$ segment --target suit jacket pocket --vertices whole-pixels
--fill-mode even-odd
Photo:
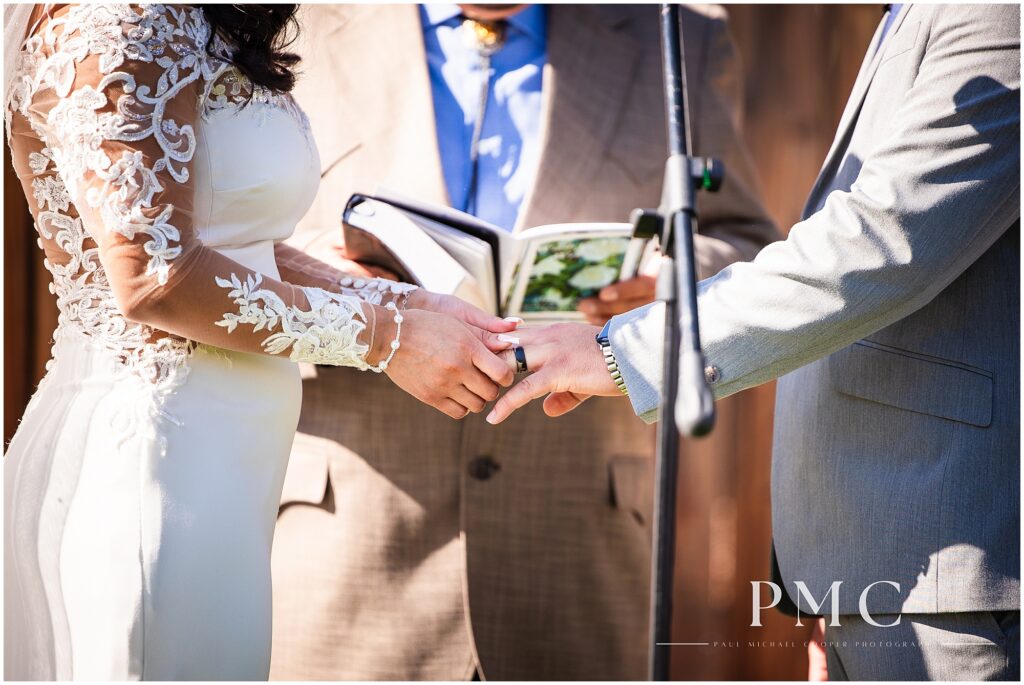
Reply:
[[[833,387],[840,393],[914,412],[981,427],[988,427],[992,422],[993,378],[989,372],[957,362],[912,352],[866,340],[862,340],[833,354],[829,360],[829,371]]]
[[[318,505],[325,500],[329,480],[328,475],[329,466],[327,452],[331,443],[315,436],[298,433],[295,438],[284,482],[280,504],[281,508],[288,504],[299,503]]]
[[[611,505],[632,515],[642,525],[648,524],[652,518],[653,501],[653,460],[648,457],[617,455],[608,460]]]

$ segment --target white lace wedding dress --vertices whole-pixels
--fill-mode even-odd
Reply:
[[[401,300],[406,288],[387,282],[351,282],[281,245],[316,194],[320,165],[304,116],[290,97],[253,85],[226,60],[232,49],[212,34],[201,9],[188,6],[66,5],[43,20],[22,45],[5,114],[14,163],[33,213],[60,310],[52,361],[7,452],[5,463],[5,676],[9,679],[266,679],[270,655],[270,550],[282,481],[299,411],[300,385],[295,360],[366,368],[368,303]]]

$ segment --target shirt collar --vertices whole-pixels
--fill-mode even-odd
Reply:
[[[540,4],[530,4],[522,10],[511,16],[508,20],[509,24],[522,31],[532,38],[539,41],[546,41],[546,35],[547,13],[545,6]]]
[[[509,24],[522,31],[534,39],[542,41],[546,39],[547,12],[545,6],[538,4],[531,4],[508,19]],[[425,3],[420,6],[423,13],[424,29],[432,29],[460,16],[462,11],[458,4],[447,4]]]
[[[424,28],[428,29],[434,28],[454,18],[458,17],[461,13],[461,8],[456,4],[445,4],[425,3],[421,5],[422,15],[424,19]]]

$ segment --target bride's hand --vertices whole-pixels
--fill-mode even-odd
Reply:
[[[464,418],[469,412],[480,412],[486,404],[498,396],[500,386],[508,387],[513,379],[513,373],[506,363],[491,351],[481,338],[486,338],[497,351],[508,347],[508,343],[499,341],[493,333],[476,329],[446,314],[410,308],[403,312],[400,345],[385,371],[394,383],[414,397],[456,419]],[[377,309],[373,346],[366,358],[367,364],[376,365],[390,354],[395,332],[394,313],[381,307]]]
[[[424,289],[419,289],[410,294],[407,306],[410,309],[417,309],[430,311],[453,317],[466,324],[483,343],[493,352],[498,352],[508,348],[507,342],[498,339],[497,335],[513,332],[523,320],[513,317],[504,319],[484,312],[472,305],[454,296],[435,293]]]

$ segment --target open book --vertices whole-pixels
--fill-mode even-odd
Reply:
[[[350,197],[342,217],[346,250],[349,259],[382,267],[396,274],[402,280],[441,293],[455,295],[487,311],[504,316],[518,316],[526,320],[580,320],[584,317],[576,311],[578,300],[595,295],[602,287],[634,275],[653,248],[649,241],[633,238],[630,223],[544,225],[512,233],[457,210],[408,199],[387,191],[379,191],[376,196],[357,194]]]

